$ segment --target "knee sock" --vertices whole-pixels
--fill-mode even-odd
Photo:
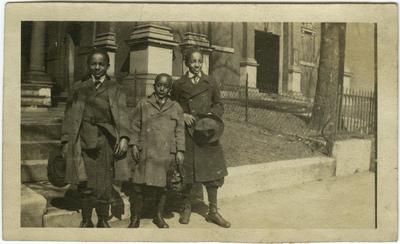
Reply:
[[[206,186],[207,192],[209,204],[210,209],[214,207],[216,210],[217,206],[217,195],[218,187],[214,186]]]

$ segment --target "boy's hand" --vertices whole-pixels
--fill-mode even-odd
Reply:
[[[114,151],[114,155],[118,158],[122,157],[127,151],[128,147],[128,140],[126,138],[122,138],[118,144],[118,145]]]
[[[189,127],[194,125],[195,121],[195,117],[194,116],[190,114],[184,113],[184,118],[185,124],[189,126]]]
[[[133,147],[132,153],[133,155],[133,157],[138,163],[140,157],[139,150],[135,144]]]
[[[184,160],[184,156],[183,152],[179,151],[176,153],[176,162],[178,165],[182,165]]]

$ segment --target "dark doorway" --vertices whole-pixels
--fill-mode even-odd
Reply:
[[[269,92],[278,93],[279,81],[279,36],[274,34],[260,31],[255,31],[255,58],[258,63],[257,72],[257,87],[260,91],[264,91]]]

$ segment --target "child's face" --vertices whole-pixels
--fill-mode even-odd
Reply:
[[[188,65],[189,71],[193,74],[197,74],[201,72],[202,65],[203,63],[203,59],[202,55],[198,52],[193,52],[195,53],[192,53],[190,58],[188,61]]]
[[[106,74],[109,67],[109,64],[104,56],[105,55],[103,55],[99,53],[95,53],[90,59],[89,64],[89,68],[90,74],[94,76],[96,80],[97,79],[98,79]]]
[[[154,84],[155,93],[158,98],[164,98],[168,95],[171,90],[171,83],[169,82],[167,77],[163,76]]]

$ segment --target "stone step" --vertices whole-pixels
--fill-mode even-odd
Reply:
[[[61,106],[57,106],[59,107],[51,107],[49,108],[45,111],[25,111],[21,113],[21,124],[30,123],[61,123],[64,116],[64,112],[65,108]]]
[[[81,213],[77,211],[74,211],[56,208],[51,206],[47,210],[47,211],[43,216],[43,227],[70,227],[75,228],[79,226],[81,219]],[[124,202],[124,215],[122,216],[122,220],[129,218],[130,214],[130,206],[128,198],[123,194],[122,198]],[[93,213],[92,220],[95,225],[97,222],[97,216],[93,209]],[[113,222],[119,221],[120,220],[114,217],[108,222],[112,225]]]
[[[75,207],[68,207],[68,204],[65,204],[65,198],[63,198],[66,192],[70,187],[58,188],[53,186],[47,181],[31,183],[24,184],[32,191],[46,200],[46,209],[43,214],[42,219],[42,223],[43,227],[78,227],[81,220],[81,215]],[[120,187],[114,186],[115,188],[120,194],[124,203],[124,213],[121,217],[122,221],[130,217],[130,207],[129,198],[124,194],[120,192]],[[176,201],[168,200],[169,205],[167,208],[171,211],[175,211],[179,208]],[[151,218],[151,212],[149,210],[144,210],[144,214],[143,218]],[[108,222],[112,225],[120,220],[114,217]],[[97,222],[97,217],[94,210],[92,218],[94,224]],[[147,206],[151,206],[153,199],[148,199],[145,204]],[[62,200],[64,201],[63,208],[59,206]],[[177,197],[170,198],[171,199],[177,199]],[[27,226],[27,223],[23,224]]]
[[[272,162],[253,165],[247,165],[228,168],[229,175],[225,179],[225,183],[218,193],[219,199],[243,196],[248,194],[280,188],[284,188],[309,182],[323,180],[334,176],[335,166],[335,162],[334,158],[320,157],[308,158]],[[46,211],[42,211],[43,202],[40,206],[36,202],[29,205],[28,198],[23,196],[23,207],[27,209],[23,209],[22,212],[27,212],[28,216],[23,216],[24,224],[25,227],[31,223],[41,223],[46,227],[77,227],[81,219],[80,213],[76,211],[72,210],[61,209],[54,206],[54,199],[59,199],[63,197],[68,187],[62,188],[53,187],[50,183],[46,182],[27,183],[26,185],[30,190],[29,194],[35,193],[46,200]],[[125,219],[130,215],[128,198],[122,194],[125,205],[124,215],[121,218]],[[33,215],[34,210],[26,210],[31,208],[38,208],[39,213],[43,213],[40,219],[32,220],[29,218],[39,218],[37,215]],[[118,220],[114,217],[110,222],[111,224]],[[93,214],[93,220],[96,224],[95,214]]]
[[[21,186],[21,227],[43,227],[43,217],[47,210],[47,201],[43,196],[29,188],[29,187],[23,184]]]
[[[69,207],[65,203],[62,208],[58,206],[61,201],[65,200],[64,196],[67,190],[70,189],[70,186],[60,188],[52,186],[48,181],[40,181],[42,182],[28,183],[24,184],[24,187],[28,189],[30,195],[36,194],[37,198],[40,196],[41,201],[40,210],[44,205],[45,211],[40,211],[42,215],[40,219],[43,219],[41,223],[43,227],[78,227],[81,220],[81,215],[75,208],[77,207]],[[124,202],[124,214],[121,219],[129,218],[130,208],[128,197],[121,193],[120,193]],[[29,226],[30,223],[39,223],[39,217],[34,215],[30,214],[23,224],[25,226]],[[30,206],[31,201],[24,203],[24,208],[38,208],[38,204]],[[93,214],[93,222],[96,223],[97,219],[96,214]],[[111,223],[119,220],[117,218],[113,217],[110,222]],[[118,192],[120,192],[120,187],[115,187]],[[38,220],[31,220],[35,217]],[[29,210],[24,210],[24,212],[29,212]]]
[[[58,140],[47,140],[45,141],[21,141],[21,160],[36,160],[45,159],[47,160],[49,156],[49,152],[54,150],[58,150],[60,146],[60,141]]]
[[[42,97],[24,96],[22,96],[21,99],[21,106],[33,106],[31,105],[38,106],[51,106],[51,98],[49,97],[42,96]]]
[[[21,140],[24,141],[40,141],[55,140],[59,140],[61,136],[61,123],[49,123],[43,122],[45,123],[25,123],[21,124]]]
[[[227,198],[250,194],[255,192],[266,191],[279,188],[283,188],[314,181],[322,180],[334,176],[336,163],[335,159],[327,157],[314,157],[310,158],[305,158],[272,162],[234,167],[227,168],[229,175],[225,178],[225,182],[218,194],[220,198]]]
[[[21,182],[24,183],[46,181],[48,180],[47,175],[47,166],[48,162],[47,159],[42,159],[40,160],[22,160],[21,165]]]

